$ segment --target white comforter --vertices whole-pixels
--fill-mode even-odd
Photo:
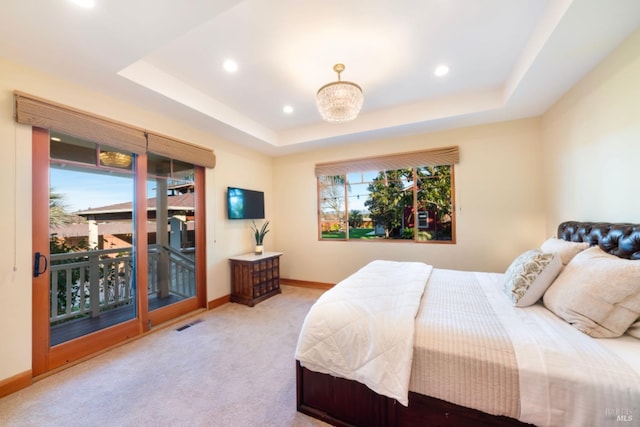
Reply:
[[[523,308],[515,307],[503,293],[503,274],[434,269],[417,314],[410,390],[419,393],[496,415],[504,415],[542,427],[564,427],[640,425],[637,415],[640,403],[640,372],[633,368],[640,363],[626,363],[625,358],[634,361],[640,358],[640,341],[629,336],[625,338],[595,339],[584,334],[549,311],[541,304]]]
[[[305,367],[311,370],[357,381],[366,385],[377,393],[394,398],[403,405],[408,406],[408,390],[412,364],[415,322],[415,318],[425,286],[433,268],[425,263],[384,261],[378,260],[370,263],[323,295],[314,305],[305,319],[297,346],[295,357]]]
[[[377,261],[368,265],[323,295],[307,314],[295,356],[307,369],[359,381],[379,394],[391,397],[406,405],[409,384],[412,391],[496,415],[504,415],[540,426],[615,426],[626,420],[628,425],[637,425],[640,395],[640,342],[632,337],[598,340],[585,335],[538,304],[524,308],[513,307],[502,291],[503,274],[434,269],[424,264]]]

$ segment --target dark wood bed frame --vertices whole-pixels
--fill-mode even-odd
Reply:
[[[297,407],[298,411],[336,426],[390,427],[413,426],[462,426],[466,427],[485,426],[510,427],[515,426],[530,426],[510,418],[492,415],[473,409],[464,407],[438,399],[412,392],[409,393],[409,406],[405,407],[393,399],[377,394],[361,383],[311,371],[303,367],[296,360],[297,396]]]
[[[336,426],[396,427],[415,426],[450,426],[469,427],[492,426],[530,426],[515,419],[502,416],[496,416],[431,397],[409,392],[409,407],[403,406],[393,399],[377,394],[361,383],[311,371],[303,367],[296,360],[297,398],[297,407],[298,411]],[[562,239],[575,242],[585,241],[593,245],[597,244],[604,250],[619,257],[640,260],[640,224],[579,222],[572,221],[559,224],[557,236]]]

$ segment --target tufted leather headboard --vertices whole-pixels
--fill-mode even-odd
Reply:
[[[592,246],[597,244],[605,251],[619,257],[636,260],[640,260],[640,224],[617,223],[587,222],[568,221],[561,223],[558,227],[558,238],[569,241],[580,242],[587,242]]]

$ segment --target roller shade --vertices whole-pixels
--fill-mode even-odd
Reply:
[[[322,163],[316,164],[315,169],[316,176],[326,176],[345,175],[349,173],[358,172],[392,170],[424,166],[434,166],[455,164],[459,162],[459,151],[458,146],[447,147],[388,155]]]
[[[16,113],[16,122],[52,130],[134,153],[139,154],[147,152],[151,152],[196,165],[211,168],[215,167],[215,155],[213,150],[161,135],[127,124],[116,121],[30,95],[19,91],[15,91]],[[147,144],[147,135],[150,140]]]
[[[15,92],[16,108],[16,119],[18,123],[26,124],[55,131],[138,154],[146,153],[146,139],[143,130],[134,128],[130,126],[65,106],[57,104],[19,92]]]
[[[209,168],[215,168],[216,159],[213,150],[198,146],[182,141],[149,132],[148,135],[148,151],[156,154],[190,163]]]

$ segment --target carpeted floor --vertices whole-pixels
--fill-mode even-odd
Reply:
[[[189,319],[182,324],[153,333],[37,382],[33,385],[0,400],[0,426],[279,426],[326,426],[326,424],[296,412],[295,362],[293,354],[304,317],[315,300],[323,293],[319,290],[282,286],[283,293],[262,302],[252,308],[231,303]],[[176,330],[188,322],[193,325],[181,331]]]

